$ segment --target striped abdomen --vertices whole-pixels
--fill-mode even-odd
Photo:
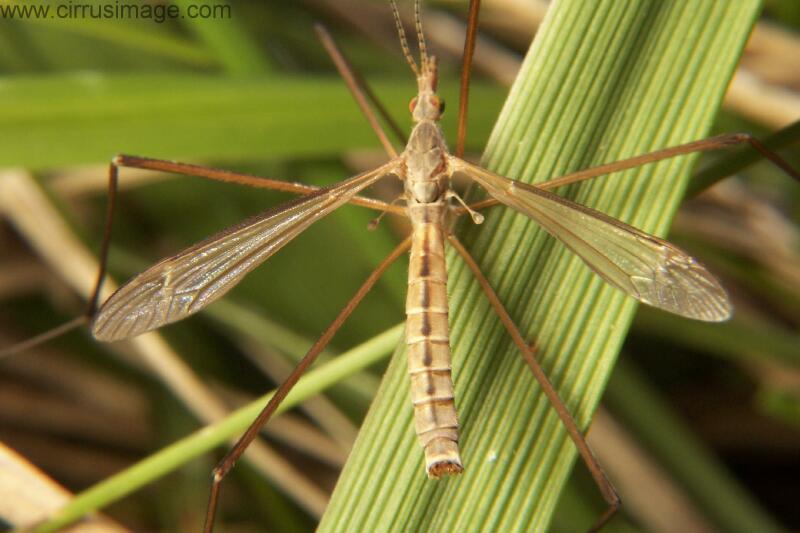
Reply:
[[[444,255],[444,240],[443,217],[445,205],[441,203],[408,205],[412,226],[413,237],[410,255],[408,291],[406,306],[407,321],[406,336],[408,347],[408,366],[411,379],[411,393],[414,406],[416,431],[425,452],[426,470],[430,477],[459,473],[463,470],[458,448],[458,422],[455,408],[450,356],[446,265]]]

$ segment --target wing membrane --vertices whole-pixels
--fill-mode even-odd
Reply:
[[[701,264],[684,252],[669,243],[601,213],[541,189],[503,177],[457,158],[451,158],[451,168],[464,173],[487,190],[492,197],[532,218],[552,235],[560,240],[579,256],[595,272],[611,285],[647,304],[682,316],[705,321],[721,321],[730,317],[732,309],[725,292],[718,282]]]
[[[92,333],[98,340],[111,341],[132,337],[193,314],[223,295],[239,282],[243,276],[263,262],[313,223],[346,203],[360,191],[397,169],[397,161],[393,160],[381,167],[361,174],[310,195],[297,199],[265,212],[217,234],[177,254],[158,263],[130,280],[112,295],[101,307],[92,325]]]

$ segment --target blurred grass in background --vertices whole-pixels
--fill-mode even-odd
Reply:
[[[0,167],[31,170],[73,229],[95,250],[105,217],[104,165],[117,152],[194,162],[315,184],[330,184],[382,159],[377,142],[314,37],[312,23],[323,20],[404,129],[408,127],[407,101],[416,88],[401,57],[388,8],[382,2],[235,2],[230,20],[178,20],[161,23],[125,20],[0,20]],[[670,237],[721,274],[737,305],[737,318],[722,326],[699,325],[641,307],[607,392],[605,405],[635,448],[650,457],[710,524],[722,530],[737,530],[725,509],[726,501],[758,523],[800,528],[796,504],[800,415],[798,239],[798,186],[761,162],[710,195],[687,206]],[[197,428],[197,418],[134,357],[106,351],[78,331],[35,351],[1,362],[0,439],[74,492],[87,487]],[[389,216],[375,233],[364,231],[372,213],[348,207],[312,229],[243,281],[223,307],[167,329],[162,333],[202,379],[233,405],[273,387],[274,381],[257,370],[264,365],[281,375],[280,361],[301,354],[403,232],[403,226]],[[185,177],[139,180],[140,173],[123,171],[110,271],[121,280],[162,257],[288,197]],[[6,222],[0,228],[0,334],[5,345],[77,315],[83,301],[32,253],[26,241]],[[111,517],[136,530],[196,529],[202,518],[213,457],[206,456],[106,509]],[[282,494],[247,464],[241,464],[223,486],[223,520],[243,528],[297,531],[314,527],[314,512]],[[786,45],[797,51],[800,16],[790,0],[767,2],[764,20],[784,32],[744,59],[747,72],[797,97],[800,84]],[[343,351],[402,320],[406,270],[402,262],[391,270],[333,341],[332,351]],[[583,468],[577,467],[556,515],[553,530],[571,531],[585,526],[602,506]],[[507,91],[486,75],[474,87],[468,150],[479,155]],[[273,434],[268,440],[313,483],[330,491],[343,455],[296,451],[297,443]],[[486,4],[485,29],[513,59],[528,47],[531,19]],[[770,106],[754,97],[721,113],[715,131],[750,131],[762,137],[783,125],[761,111]],[[352,423],[361,421],[383,366],[333,389],[330,398]],[[444,53],[444,43],[432,43],[443,62],[443,96],[455,110],[457,56]],[[656,527],[634,501],[610,530]],[[332,439],[340,450],[351,437],[345,422],[315,435],[324,448]],[[235,330],[247,327],[268,339],[258,346]],[[443,1],[436,8],[461,16],[464,6]],[[425,20],[429,33],[446,34],[433,15]],[[784,154],[800,167],[796,141]],[[316,415],[306,413],[293,418],[305,428]],[[454,111],[445,120],[446,133],[453,140]],[[716,154],[700,161],[699,168],[730,156]],[[505,80],[491,68],[502,63],[495,57],[483,71]],[[741,499],[718,501],[715,496],[728,494]],[[392,188],[375,192],[392,199]],[[267,360],[242,357],[256,352]]]

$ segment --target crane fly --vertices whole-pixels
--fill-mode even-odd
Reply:
[[[729,319],[733,309],[722,286],[700,263],[674,245],[597,211],[548,192],[549,188],[681,155],[748,142],[785,170],[784,164],[747,135],[734,134],[698,141],[578,172],[534,186],[502,176],[462,159],[466,77],[463,77],[458,149],[451,155],[439,124],[445,105],[437,93],[437,58],[427,52],[419,17],[418,0],[415,8],[419,63],[411,55],[396,7],[391,1],[403,51],[417,81],[417,93],[409,106],[414,125],[404,150],[384,164],[328,187],[318,188],[258,179],[258,186],[299,193],[304,196],[248,219],[152,266],[123,285],[95,311],[99,280],[90,307],[92,336],[106,342],[127,339],[190,316],[224,295],[251,271],[316,222],[345,204],[354,203],[409,217],[412,234],[382,262],[285,381],[236,445],[215,468],[205,530],[213,528],[220,482],[302,374],[387,267],[409,250],[406,339],[416,431],[424,454],[425,472],[434,479],[464,471],[459,446],[459,428],[452,385],[445,247],[449,242],[466,261],[567,429],[610,507],[597,522],[597,528],[607,521],[619,505],[619,498],[586,444],[582,434],[495,293],[473,259],[450,230],[455,219],[467,213],[477,224],[483,220],[477,210],[499,202],[531,218],[566,246],[607,283],[643,303],[692,319],[713,322]],[[115,158],[110,167],[110,213],[113,209],[118,169],[126,167],[168,171],[254,185],[248,176],[186,164],[123,155]],[[358,196],[378,181],[391,176],[403,182],[403,208]],[[451,179],[459,173],[485,190],[492,200],[469,205],[451,188]],[[474,40],[475,22],[470,23],[464,64],[468,66]],[[106,258],[111,225],[109,217],[101,257]],[[103,278],[106,261],[102,261],[99,279]],[[469,12],[477,17],[477,1]]]
[[[721,285],[701,264],[675,246],[610,217],[541,189],[498,175],[449,153],[439,123],[445,105],[437,93],[437,59],[427,53],[422,32],[418,30],[420,50],[419,65],[410,54],[398,19],[398,26],[407,60],[417,79],[418,92],[409,105],[414,125],[404,151],[381,166],[268,211],[221,232],[149,268],[123,285],[100,307],[90,328],[95,338],[104,342],[130,338],[192,315],[225,294],[247,274],[315,222],[352,200],[357,194],[390,175],[400,179],[404,185],[405,214],[411,222],[410,257],[406,306],[408,362],[417,436],[424,451],[426,472],[432,479],[464,470],[458,444],[459,430],[452,383],[445,254],[449,226],[458,209],[469,212],[475,222],[482,220],[450,187],[451,178],[458,172],[484,188],[492,198],[530,217],[567,246],[608,283],[644,303],[696,320],[719,321],[729,318],[732,308]],[[219,481],[229,465],[216,474],[211,509],[215,507]],[[213,524],[213,510],[207,525]]]
[[[716,322],[729,318],[732,308],[721,285],[700,263],[675,246],[603,214],[539,188],[498,175],[449,153],[439,123],[445,105],[437,93],[437,60],[422,48],[419,66],[408,56],[417,79],[418,93],[409,106],[415,124],[403,153],[378,167],[249,219],[154,265],[124,284],[100,307],[90,329],[96,339],[108,342],[127,339],[192,315],[225,294],[247,274],[315,222],[347,203],[364,189],[391,175],[403,180],[405,209],[412,226],[407,301],[406,305],[408,357],[417,432],[425,453],[426,471],[431,478],[463,471],[458,446],[458,425],[454,402],[448,327],[447,276],[444,255],[448,228],[455,209],[462,201],[450,187],[451,177],[458,172],[483,187],[494,199],[530,217],[567,246],[608,283],[644,303],[690,318]]]

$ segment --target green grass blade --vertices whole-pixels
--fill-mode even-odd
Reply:
[[[555,3],[530,52],[493,133],[485,158],[486,165],[503,174],[529,182],[706,136],[758,8],[758,2],[584,2],[579,0]],[[321,531],[373,530],[545,530],[575,457],[575,449],[465,267],[451,255],[451,320],[457,402],[463,432],[461,442],[466,471],[462,477],[432,483],[425,477],[421,452],[414,435],[404,357],[395,357],[321,523]],[[466,228],[463,237],[524,332],[539,345],[542,363],[580,425],[587,426],[634,313],[635,303],[599,280],[581,262],[522,216],[497,208],[481,228]],[[653,233],[664,234],[680,200],[693,158],[683,158],[570,189],[567,195]]]
[[[106,162],[115,154],[121,152],[173,159],[202,158],[241,160],[336,156],[347,150],[379,147],[374,134],[364,123],[350,94],[338,78],[278,77],[235,80],[207,76],[143,74],[131,75],[108,75],[87,73],[34,77],[19,77],[5,81],[0,87],[0,167],[21,166],[33,170],[69,165]],[[373,85],[376,92],[394,109],[406,110],[412,84],[389,80],[379,80]],[[502,100],[501,91],[482,85],[476,95],[495,103],[472,113],[471,120],[478,128],[487,131]],[[451,84],[444,88],[452,94],[456,90]]]

